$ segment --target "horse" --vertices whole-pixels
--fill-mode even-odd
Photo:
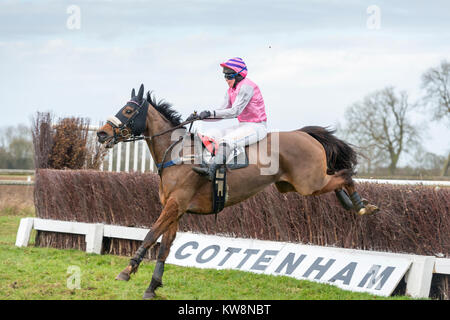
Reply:
[[[192,170],[193,163],[181,163],[169,166],[167,159],[170,149],[174,146],[173,137],[167,133],[181,130],[180,137],[188,132],[186,126],[196,120],[182,122],[180,114],[168,103],[163,100],[157,101],[149,91],[144,98],[144,85],[142,84],[137,95],[132,88],[131,99],[97,131],[97,141],[109,148],[120,142],[133,141],[140,139],[145,139],[151,154],[159,169],[160,180],[159,187],[159,196],[163,209],[158,218],[152,225],[147,235],[126,268],[119,273],[116,279],[128,281],[133,273],[137,272],[138,268],[146,253],[162,235],[155,268],[149,285],[144,294],[143,299],[154,299],[156,289],[161,286],[165,262],[177,232],[180,218],[186,213],[205,214],[213,214],[213,201],[211,196],[212,182]],[[352,177],[355,173],[356,154],[351,145],[339,139],[327,128],[310,126],[287,132],[270,133],[262,140],[245,148],[247,154],[256,153],[256,161],[243,168],[228,172],[226,185],[228,193],[224,206],[227,207],[246,200],[273,183],[280,193],[296,192],[304,196],[318,195],[334,191],[345,208],[361,215],[373,214],[379,210],[376,206],[370,204],[358,194]],[[270,147],[271,157],[278,159],[278,168],[269,174],[261,174],[261,170],[265,167],[264,160],[255,150],[264,144]],[[278,139],[278,151],[271,146],[274,138]]]

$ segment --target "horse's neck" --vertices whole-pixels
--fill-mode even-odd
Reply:
[[[147,120],[146,136],[152,136],[154,135],[170,129],[172,126],[169,121],[164,118],[156,109],[149,105],[148,109]],[[151,141],[147,140],[151,155],[156,163],[161,163],[165,152],[172,142],[171,139],[171,132],[164,134],[153,138]]]

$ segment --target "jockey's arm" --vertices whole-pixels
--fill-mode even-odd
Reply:
[[[227,92],[222,108],[211,111],[211,117],[216,118],[221,118],[226,119],[235,118],[239,116],[248,104],[252,97],[253,97],[254,91],[253,87],[246,85],[242,85],[236,98],[230,109],[229,104],[229,97]]]

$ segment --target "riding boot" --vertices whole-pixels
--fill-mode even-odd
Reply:
[[[209,164],[207,166],[203,167],[193,167],[192,170],[197,173],[201,175],[209,177],[208,178],[208,180],[212,181],[214,177],[216,170],[220,168],[220,166],[225,165],[229,155],[231,151],[231,149],[227,143],[223,142],[219,146],[217,154],[211,159]]]

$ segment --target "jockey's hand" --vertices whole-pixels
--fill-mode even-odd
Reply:
[[[187,121],[195,120],[199,119],[199,116],[196,111],[192,113],[186,120]]]
[[[211,112],[206,110],[204,111],[202,111],[199,116],[199,119],[202,120],[211,116]]]

